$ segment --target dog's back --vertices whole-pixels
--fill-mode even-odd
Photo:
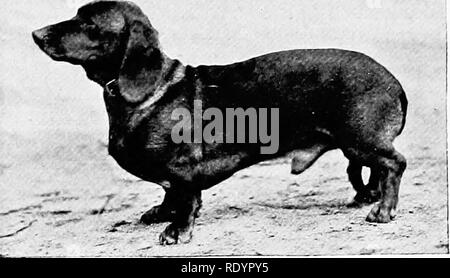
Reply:
[[[258,108],[275,107],[280,108],[280,125],[282,129],[282,138],[286,140],[282,145],[292,149],[292,139],[295,134],[315,130],[319,127],[336,136],[346,134],[344,130],[351,127],[353,122],[362,121],[366,114],[365,125],[370,125],[378,131],[384,126],[390,131],[388,136],[392,141],[402,130],[405,123],[407,103],[406,96],[400,84],[390,72],[368,56],[356,52],[333,49],[317,50],[296,50],[274,53],[251,59],[247,61],[225,66],[201,66],[195,69],[198,75],[202,100],[205,107],[218,107],[224,109],[228,107]],[[363,108],[370,114],[359,110]],[[370,130],[364,133],[370,136]],[[347,137],[341,140],[351,139]]]

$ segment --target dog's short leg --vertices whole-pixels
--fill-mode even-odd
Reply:
[[[381,146],[374,151],[365,151],[354,149],[349,149],[345,151],[347,157],[360,161],[365,165],[378,170],[381,198],[379,202],[373,207],[366,220],[370,222],[386,223],[392,220],[395,216],[395,212],[398,202],[398,196],[401,178],[406,166],[406,159],[391,146],[389,147],[379,145]],[[376,183],[373,184],[374,188]]]
[[[170,189],[166,189],[166,193],[163,201],[160,205],[156,206],[144,213],[141,217],[140,222],[144,224],[148,225],[167,222],[171,222],[175,219],[176,209],[176,192]],[[200,215],[201,203],[200,199],[200,204],[195,212],[195,218],[198,218]]]
[[[371,168],[369,183],[366,186],[363,181],[361,174],[363,166],[359,163],[351,160],[347,169],[349,180],[357,193],[352,202],[347,205],[350,207],[360,207],[366,204],[371,204],[379,200],[380,196],[379,183],[380,179],[379,175],[379,171],[375,168]]]
[[[201,192],[186,191],[176,191],[176,197],[175,195],[176,205],[176,210],[173,221],[160,235],[160,244],[165,245],[169,245],[181,243],[188,243],[191,239],[194,226],[195,219],[201,206]]]
[[[386,223],[394,218],[398,203],[398,197],[401,178],[406,167],[406,160],[403,155],[395,151],[389,156],[380,157],[378,160],[380,167],[380,176],[381,200],[372,209],[366,219],[367,221],[372,222]]]
[[[372,167],[368,185],[366,186],[368,194],[367,202],[372,203],[379,201],[379,200],[381,196],[380,181],[380,173],[378,169],[377,168],[373,168]]]
[[[148,211],[144,213],[140,219],[141,223],[149,225],[151,224],[167,222],[173,221],[175,214],[175,194],[174,190],[166,189],[166,193],[163,202],[159,205],[154,207]]]

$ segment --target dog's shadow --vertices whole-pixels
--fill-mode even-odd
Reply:
[[[348,205],[348,201],[340,199],[336,199],[332,200],[328,200],[320,202],[314,201],[303,200],[299,200],[299,203],[295,204],[286,202],[279,203],[263,202],[254,203],[254,205],[273,209],[296,210],[306,210],[315,208],[324,210],[333,209],[345,209],[349,208]]]

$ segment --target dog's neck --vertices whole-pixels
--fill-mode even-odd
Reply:
[[[178,60],[174,60],[170,58],[163,54],[162,65],[158,66],[159,70],[154,71],[154,75],[158,75],[157,81],[152,84],[153,88],[147,98],[138,105],[139,109],[143,109],[153,105],[162,98],[165,93],[169,87],[181,81],[185,77],[185,73],[186,67]],[[108,95],[116,95],[120,89],[118,83],[118,76],[107,82],[103,80],[101,81],[106,83],[102,86]]]

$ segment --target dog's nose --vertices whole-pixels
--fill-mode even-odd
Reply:
[[[47,32],[46,28],[41,28],[41,29],[33,31],[32,34],[34,41],[38,44],[44,43],[43,42],[46,36]]]

